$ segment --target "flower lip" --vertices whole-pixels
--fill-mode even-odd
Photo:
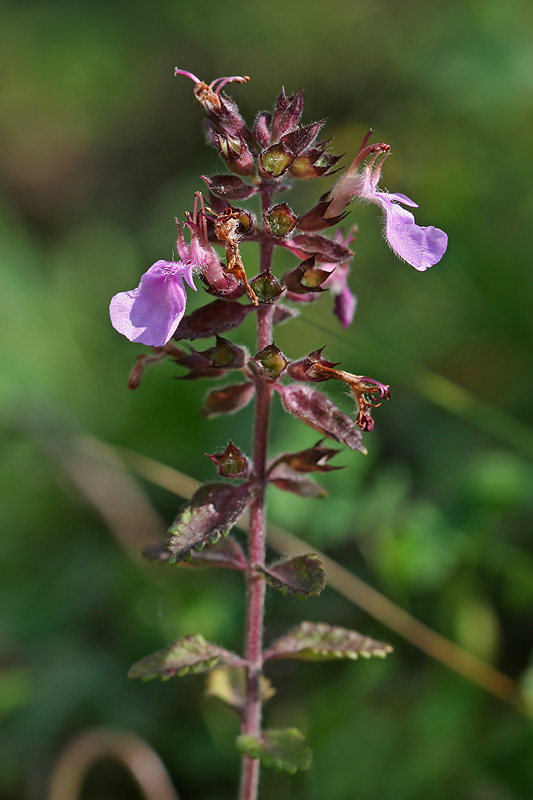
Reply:
[[[195,290],[192,271],[194,266],[193,262],[168,262],[161,260],[154,263],[142,277],[138,288],[116,294],[112,299],[110,305],[110,316],[113,327],[131,341],[158,347],[164,346],[171,338],[185,313],[186,295],[183,279]]]

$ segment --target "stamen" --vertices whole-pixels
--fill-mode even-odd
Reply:
[[[240,83],[244,83],[249,82],[250,79],[249,76],[232,76],[228,77],[225,77],[214,79],[209,86],[210,89],[215,91],[215,94],[219,94],[223,87],[229,83],[233,82]],[[214,90],[215,85],[220,82],[220,85]]]
[[[201,82],[201,80],[191,72],[190,71],[182,70],[178,68],[175,68],[174,76],[181,75],[183,75],[191,79],[196,84],[202,83]]]

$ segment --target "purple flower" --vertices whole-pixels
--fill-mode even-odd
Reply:
[[[186,298],[183,276],[192,289],[196,290],[193,280],[192,263],[160,261],[153,264],[142,277],[139,286],[135,289],[116,294],[112,299],[110,305],[110,316],[113,327],[131,341],[158,347],[162,347],[171,339],[185,312]]]
[[[402,206],[419,207],[410,198],[400,193],[391,194],[377,189],[383,163],[390,153],[390,146],[383,143],[367,146],[371,130],[365,138],[357,155],[347,171],[340,179],[329,194],[329,206],[323,218],[331,218],[340,214],[354,196],[376,204],[383,209],[386,218],[385,235],[389,245],[396,255],[420,271],[424,271],[440,261],[447,247],[448,238],[445,232],[432,226],[423,227],[416,224],[413,214]],[[360,165],[370,155],[370,160],[363,169],[359,170]]]

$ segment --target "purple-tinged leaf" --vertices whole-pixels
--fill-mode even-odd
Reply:
[[[389,645],[369,638],[349,629],[329,625],[324,623],[302,622],[274,643],[264,654],[264,660],[280,659],[327,660],[349,659],[355,660],[360,656],[365,658],[376,657],[384,657],[394,649]]]
[[[342,469],[342,466],[331,466],[328,462],[339,450],[322,446],[322,439],[314,447],[293,453],[286,453],[277,458],[270,467],[270,473],[274,473],[278,468],[278,464],[285,464],[293,470],[297,472],[327,472]]]
[[[221,414],[230,414],[235,413],[248,405],[254,396],[255,390],[255,385],[251,382],[244,383],[227,386],[222,389],[210,391],[206,398],[205,404],[200,410],[200,414],[207,418],[211,418]]]
[[[303,110],[304,97],[303,92],[299,90],[287,98],[283,87],[277,99],[272,122],[272,141],[278,141],[280,137],[296,128],[300,120]]]
[[[178,562],[181,567],[220,567],[245,571],[248,565],[243,552],[239,545],[229,534],[212,545],[207,545],[199,552],[194,552],[190,560],[186,562]],[[145,547],[142,554],[149,560],[156,561],[162,564],[172,562],[172,557],[164,545]]]
[[[212,671],[208,674],[206,682],[206,696],[220,701],[227,707],[241,715],[244,711],[246,700],[246,674],[243,668],[220,668]],[[270,681],[263,674],[259,678],[261,699],[264,704],[276,693]]]
[[[256,571],[263,575],[267,582],[287,596],[291,595],[303,600],[311,596],[318,596],[326,586],[326,578],[324,570],[317,556],[313,554],[308,554],[282,560],[266,567],[255,565]]]
[[[348,213],[342,213],[331,218],[324,218],[325,213],[329,207],[329,201],[320,199],[315,206],[299,218],[295,226],[300,230],[308,232],[312,232],[325,229],[338,224]]]
[[[339,242],[317,233],[301,233],[294,236],[288,241],[282,244],[299,257],[305,259],[311,256],[315,256],[318,261],[330,263],[341,263],[347,261],[353,257],[354,253],[347,247]]]
[[[206,545],[215,543],[228,533],[244,512],[251,499],[251,490],[248,485],[236,486],[217,483],[203,485],[195,493],[189,502],[183,505],[174,521],[168,530],[166,548],[171,555],[170,564],[189,559],[193,552],[201,551]]]
[[[326,120],[322,120],[311,124],[302,128],[297,128],[293,131],[284,135],[280,140],[285,151],[296,158],[302,154],[312,144]]]
[[[277,388],[281,396],[283,404],[287,411],[303,421],[312,428],[342,444],[346,444],[349,448],[367,454],[365,447],[363,446],[361,433],[354,421],[347,415],[339,410],[335,404],[327,397],[311,386],[294,384],[289,386],[278,386]]]
[[[310,499],[315,498],[325,498],[329,493],[313,479],[303,476],[301,472],[297,472],[291,469],[287,464],[280,461],[272,470],[269,474],[269,481],[279,489]]]
[[[198,338],[205,338],[234,329],[242,323],[254,306],[244,305],[233,300],[226,300],[218,299],[186,315],[182,320],[174,337],[177,340],[185,339],[194,340]]]
[[[295,728],[263,730],[259,736],[243,734],[238,737],[236,742],[238,751],[255,759],[259,759],[264,766],[273,768],[279,772],[286,772],[293,775],[299,770],[308,770],[312,760],[312,753],[303,735]]]
[[[257,188],[253,185],[247,184],[240,178],[235,175],[216,175],[211,177],[202,175],[202,177],[212,192],[221,198],[228,200],[242,200],[247,199],[257,192]]]
[[[223,477],[230,478],[243,479],[248,476],[250,469],[250,462],[243,452],[230,441],[225,449],[222,453],[206,454],[207,456],[217,467],[218,474]]]
[[[209,643],[199,633],[183,638],[149,656],[142,659],[134,664],[129,671],[128,678],[139,678],[145,682],[157,678],[161,680],[167,680],[174,676],[181,677],[187,674],[199,674],[222,666],[233,667],[242,667],[246,662],[236,654]]]
[[[275,307],[274,312],[273,323],[277,325],[282,324],[298,316],[299,312],[297,309],[290,308],[278,302]]]
[[[291,232],[295,226],[298,218],[285,201],[269,209],[266,213],[264,219],[270,233],[275,237],[280,238]]]

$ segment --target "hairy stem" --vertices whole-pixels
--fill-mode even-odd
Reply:
[[[265,554],[265,516],[266,460],[269,418],[272,386],[262,380],[257,380],[254,438],[254,472],[255,494],[251,509],[248,556],[250,567],[247,580],[247,609],[245,654],[247,660],[246,699],[241,732],[255,736],[260,736],[262,706],[260,692],[260,680],[263,668],[263,634],[265,583],[263,578],[252,566],[257,565],[264,566]],[[260,765],[259,760],[243,755],[241,771],[240,800],[257,800]],[[260,306],[257,312],[257,350],[262,350],[272,342],[272,323],[274,306]],[[271,241],[261,240],[261,271],[270,270],[273,247]],[[271,203],[271,189],[263,186],[262,195],[263,212]]]

